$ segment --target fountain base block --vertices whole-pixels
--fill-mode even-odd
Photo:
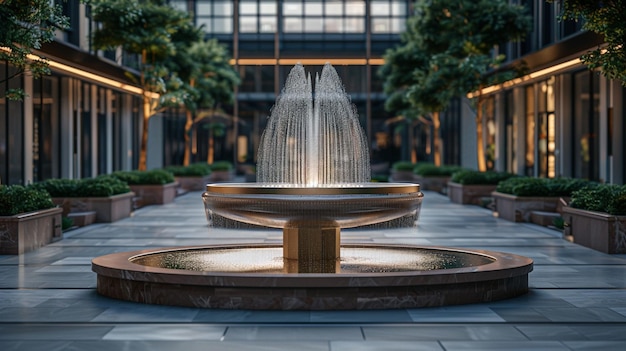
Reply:
[[[97,290],[99,294],[118,299],[143,303],[221,309],[288,310],[351,310],[417,308],[497,301],[525,294],[528,290],[528,275],[532,270],[532,260],[525,257],[493,251],[386,245],[364,245],[342,246],[342,261],[337,273],[286,273],[287,261],[269,258],[269,266],[279,266],[277,271],[263,263],[252,267],[242,266],[227,272],[207,271],[201,261],[196,271],[177,261],[172,265],[181,269],[163,268],[162,263],[179,254],[192,255],[210,255],[200,260],[220,262],[232,250],[234,254],[250,257],[253,252],[262,251],[281,258],[282,247],[274,245],[255,245],[251,246],[213,246],[178,248],[117,253],[95,258],[92,262],[92,270],[97,273]],[[375,253],[372,262],[388,256],[409,257],[431,254],[454,258],[459,256],[464,263],[459,268],[424,269],[401,268],[381,271],[379,265],[360,267],[350,261],[352,256],[359,256],[362,250]]]

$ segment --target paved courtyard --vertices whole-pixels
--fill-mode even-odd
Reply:
[[[146,207],[136,211],[132,217],[110,224],[97,224],[67,232],[63,240],[22,256],[0,256],[0,350],[134,350],[238,350],[333,350],[618,350],[626,350],[626,255],[607,255],[562,240],[559,232],[528,224],[517,224],[494,218],[490,211],[478,207],[453,204],[441,194],[426,192],[418,228],[413,233],[376,230],[343,232],[342,239],[347,242],[401,243],[503,251],[531,257],[535,262],[534,271],[529,275],[530,293],[518,298],[491,303],[433,308],[368,311],[248,311],[212,310],[138,304],[101,297],[95,292],[96,276],[91,270],[90,259],[109,253],[161,247],[231,243],[281,242],[281,232],[223,237],[209,234],[199,191],[178,197],[173,204]]]

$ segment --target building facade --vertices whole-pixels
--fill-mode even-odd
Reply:
[[[196,24],[203,26],[207,38],[216,38],[230,49],[242,82],[236,91],[236,104],[226,107],[228,118],[206,121],[195,128],[193,136],[192,162],[207,160],[209,132],[214,136],[215,160],[230,160],[239,165],[254,165],[260,137],[271,109],[290,69],[299,61],[314,76],[327,61],[335,66],[360,116],[362,125],[370,141],[374,173],[387,171],[389,165],[398,160],[432,160],[432,127],[420,121],[407,122],[384,111],[383,79],[377,75],[385,50],[400,43],[400,34],[411,11],[410,0],[168,0],[173,7],[189,12]],[[624,89],[619,82],[609,81],[597,72],[589,71],[578,59],[581,54],[602,44],[602,38],[580,30],[578,22],[558,22],[559,3],[540,0],[510,0],[527,6],[533,18],[533,30],[523,43],[507,43],[497,49],[507,55],[509,66],[523,62],[528,68],[527,76],[482,90],[486,99],[483,122],[485,152],[489,169],[542,177],[571,176],[623,184],[626,167],[623,157],[626,146],[622,140],[625,130]],[[0,100],[0,183],[5,184],[26,184],[49,178],[80,178],[137,168],[141,127],[141,89],[127,78],[129,57],[120,52],[97,52],[90,47],[89,37],[95,25],[89,18],[89,7],[77,1],[61,1],[72,27],[57,34],[57,40],[35,53],[50,59],[52,75],[36,80],[26,75],[6,81],[14,72],[12,67],[0,62],[0,93],[21,86],[29,96],[22,102]],[[441,117],[442,158],[444,163],[476,168],[476,135],[475,112],[468,98],[454,100]],[[184,111],[171,110],[150,119],[148,169],[182,162],[184,151]],[[216,124],[222,132],[214,133]]]
[[[487,165],[491,169],[538,177],[575,177],[610,183],[623,184],[625,168],[624,153],[626,146],[623,141],[625,112],[623,104],[625,91],[619,82],[609,80],[597,71],[590,71],[579,59],[581,55],[602,45],[602,38],[592,33],[581,31],[579,22],[558,22],[559,2],[548,2],[541,0],[521,0],[533,16],[533,30],[523,43],[510,43],[501,48],[509,59],[509,66],[524,63],[528,68],[527,74],[523,77],[484,89],[487,101],[484,111],[483,125]],[[473,111],[466,108],[455,112],[461,116],[463,142],[462,154],[463,166],[475,167],[476,136]]]

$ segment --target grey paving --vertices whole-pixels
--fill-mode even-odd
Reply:
[[[341,238],[346,242],[398,243],[484,249],[514,253],[534,258],[535,268],[529,277],[530,292],[523,297],[491,303],[434,308],[368,311],[248,311],[214,310],[138,304],[101,297],[95,291],[96,277],[90,268],[90,259],[109,253],[159,247],[232,243],[280,242],[282,233],[274,231],[244,231],[229,237],[207,229],[199,191],[176,198],[173,204],[147,207],[136,211],[132,217],[110,224],[98,224],[66,232],[63,240],[22,256],[0,256],[0,350],[302,350],[363,350],[626,350],[626,255],[606,255],[563,240],[559,232],[529,224],[512,223],[494,217],[490,211],[479,207],[451,204],[446,197],[436,193],[426,192],[418,228],[414,230],[345,230]]]

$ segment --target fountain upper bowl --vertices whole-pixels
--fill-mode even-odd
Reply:
[[[222,217],[233,221],[276,228],[283,228],[291,222],[330,223],[341,228],[351,228],[389,221],[405,217],[417,220],[423,196],[419,184],[401,183],[358,183],[335,185],[327,185],[315,187],[268,183],[225,183],[223,184],[209,184],[202,196],[209,221]]]

